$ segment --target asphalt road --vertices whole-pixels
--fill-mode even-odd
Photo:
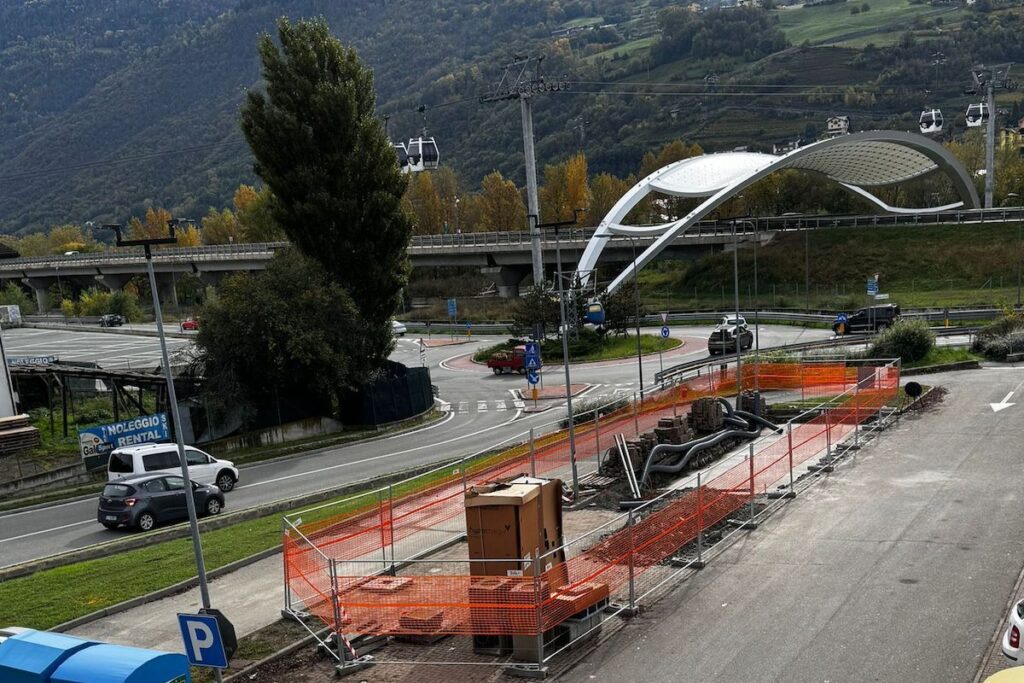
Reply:
[[[1024,517],[1020,513],[1021,466],[1020,430],[1024,401],[997,413],[988,405],[1024,388],[1024,368],[987,369],[929,377],[950,391],[942,405],[905,419],[858,454],[855,460],[800,497],[612,637],[565,677],[568,681],[676,680],[861,682],[866,681],[971,682],[995,630],[1003,620],[1006,603],[1024,563],[1019,540],[1024,536]]]
[[[501,340],[495,337],[481,337],[467,344],[426,349],[425,361],[443,400],[450,403],[450,411],[443,420],[422,430],[370,442],[332,448],[300,458],[254,465],[244,468],[239,486],[227,496],[227,509],[237,510],[264,503],[293,497],[425,463],[442,462],[477,453],[508,441],[523,439],[532,426],[540,433],[555,428],[565,409],[558,407],[538,414],[523,414],[517,409],[510,391],[527,387],[522,376],[494,376],[486,368],[452,360]],[[133,532],[104,530],[95,520],[95,500],[85,500],[0,516],[0,566],[6,566],[110,540]],[[68,360],[92,360],[106,366],[130,358],[140,363],[158,353],[157,339],[88,332],[17,329],[4,331],[4,345],[9,355],[55,355]],[[630,393],[638,389],[636,360],[630,360],[572,366],[572,382],[592,384],[588,396]],[[708,356],[705,341],[710,327],[677,327],[672,333],[686,338],[683,348],[666,356],[664,364]],[[825,337],[829,332],[788,326],[762,326],[761,345],[767,346]],[[392,358],[408,365],[420,365],[419,343],[408,337],[400,339]],[[649,383],[660,364],[656,355],[644,360],[644,380]],[[546,382],[564,384],[561,367],[548,367]]]

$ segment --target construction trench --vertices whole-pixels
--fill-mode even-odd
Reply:
[[[719,396],[737,393],[735,372],[715,370],[693,376],[574,429],[580,496],[573,500],[568,435],[563,429],[502,451],[450,463],[411,480],[303,513],[305,520],[284,519],[285,611],[316,633],[327,627],[321,650],[335,659],[339,676],[374,666],[373,678],[391,679],[390,668],[439,664],[543,678],[610,625],[620,624],[706,562],[710,547],[734,531],[754,528],[765,509],[793,493],[794,483],[811,472],[830,467],[836,454],[852,445],[877,422],[900,388],[898,363],[860,366],[840,362],[762,363],[743,367],[742,386],[761,390],[740,393],[738,408]],[[767,397],[799,397],[812,408],[782,420],[769,409]]]

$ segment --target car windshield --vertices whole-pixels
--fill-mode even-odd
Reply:
[[[731,326],[734,325],[740,325],[745,324],[745,320],[741,318],[737,319],[738,318],[727,318],[723,323]]]
[[[133,488],[124,484],[107,484],[102,491],[102,495],[109,498],[122,498],[127,496],[134,492]]]

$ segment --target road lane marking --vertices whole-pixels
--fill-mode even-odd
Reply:
[[[301,473],[294,474],[236,487],[235,491],[288,480],[300,477],[312,475],[341,468],[398,456],[429,448],[434,448],[457,441],[477,436],[484,433],[507,426],[517,419],[520,414],[518,410],[512,418],[502,423],[467,434],[442,441],[424,445],[392,453],[380,455],[346,463],[341,463]]]
[[[477,412],[488,412],[488,401],[477,401]]]
[[[96,519],[90,519],[60,526],[28,533],[13,537],[2,539],[0,539],[0,543],[4,543],[18,540],[73,527],[91,523],[96,523]]]

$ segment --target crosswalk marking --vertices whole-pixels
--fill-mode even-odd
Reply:
[[[488,405],[487,401],[477,401],[477,412],[486,412],[488,409]]]
[[[518,399],[513,402],[515,408],[521,410],[525,408],[525,403],[522,399]]]
[[[466,401],[463,401],[459,402],[457,411],[461,413],[469,412],[468,411],[468,404]]]
[[[500,411],[504,411],[507,410],[507,406],[506,402],[503,400],[501,401],[497,401],[496,404],[496,410]]]

